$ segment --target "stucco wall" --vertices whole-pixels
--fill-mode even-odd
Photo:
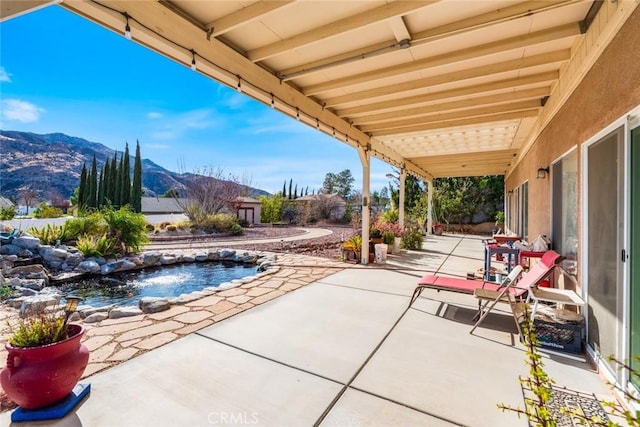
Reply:
[[[562,155],[573,148],[578,147],[587,140],[640,103],[640,23],[640,7],[633,13],[558,113],[546,127],[530,150],[513,172],[506,179],[506,189],[510,190],[529,180],[529,237],[534,238],[540,234],[550,235],[550,216],[551,200],[550,179],[536,179],[537,168],[549,166]],[[580,151],[578,148],[578,161],[581,165]]]

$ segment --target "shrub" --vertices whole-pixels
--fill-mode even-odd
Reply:
[[[148,223],[144,226],[148,233],[149,232],[151,233],[155,231],[156,228],[155,227],[153,224]]]
[[[84,216],[69,219],[64,223],[65,231],[65,241],[75,240],[81,235],[99,236],[105,233],[106,229],[106,225],[102,216],[98,213],[91,213]]]
[[[2,281],[4,282],[0,282],[0,301],[4,301],[6,299],[12,296],[15,292],[15,290],[7,283],[9,282]]]
[[[146,220],[143,214],[133,212],[127,207],[123,207],[118,210],[107,208],[102,209],[101,213],[107,225],[107,237],[114,239],[115,249],[117,253],[138,252],[141,246],[148,242],[146,230]]]
[[[166,221],[165,222],[161,222],[158,227],[159,227],[160,230],[165,230],[167,226],[171,224],[170,222]]]
[[[408,231],[404,233],[401,244],[403,249],[414,250],[418,250],[422,249],[423,237],[421,231],[417,228],[413,228]]]
[[[60,315],[56,310],[50,312],[28,317],[24,319],[20,319],[18,323],[12,330],[12,334],[7,341],[13,346],[20,348],[36,347],[61,341],[67,338],[67,330],[65,317]]]
[[[384,231],[382,234],[382,238],[383,242],[384,243],[388,245],[393,245],[395,238],[395,236],[393,232],[388,231]]]
[[[165,226],[165,230],[169,232],[175,232],[177,229],[176,225],[170,224]]]
[[[54,245],[59,242],[63,242],[67,241],[66,229],[64,224],[59,226],[52,224],[47,224],[47,225],[39,229],[32,227],[28,230],[29,234],[30,234],[40,239],[40,242],[45,245]]]
[[[227,234],[237,235],[242,234],[243,230],[235,216],[228,214],[213,214],[205,217],[198,225],[203,230],[208,232],[229,233]]]
[[[388,211],[387,211],[382,214],[380,218],[381,222],[392,223],[398,223],[399,221],[399,211],[396,209],[392,209]]]
[[[95,236],[82,235],[78,239],[76,246],[79,251],[86,257],[105,257],[115,255],[115,241],[109,238],[105,235],[99,236]]]
[[[402,237],[403,233],[402,227],[398,222],[394,223],[382,221],[378,221],[374,226],[383,233],[390,233],[394,235],[394,237]]]
[[[0,207],[0,220],[10,220],[14,218],[16,216],[17,212],[17,208],[15,206],[11,206],[9,207]]]

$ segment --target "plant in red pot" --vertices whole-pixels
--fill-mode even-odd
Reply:
[[[74,312],[81,297],[67,296],[64,311],[57,309],[41,312],[20,319],[14,327],[6,345],[8,352],[6,366],[0,373],[0,382],[8,398],[24,409],[34,409],[43,408],[61,401],[71,393],[86,368],[89,357],[89,351],[80,341],[84,333],[84,326],[67,323],[70,314]]]

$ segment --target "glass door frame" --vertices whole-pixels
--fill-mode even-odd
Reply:
[[[578,164],[581,168],[580,179],[581,208],[580,233],[580,278],[582,298],[589,303],[589,284],[587,280],[589,276],[589,266],[587,261],[589,254],[588,242],[589,234],[588,211],[588,187],[589,156],[588,150],[591,145],[596,143],[619,128],[623,127],[623,138],[621,154],[623,158],[622,200],[620,206],[622,213],[623,230],[620,242],[621,247],[628,253],[630,238],[630,143],[631,128],[628,118],[632,115],[640,115],[640,105],[633,110],[636,114],[627,114],[608,125],[581,145],[581,158]],[[620,277],[622,281],[621,298],[617,303],[620,311],[621,320],[621,327],[616,333],[619,339],[614,357],[620,361],[628,361],[630,345],[630,287],[629,262],[622,262]],[[609,355],[601,355],[588,345],[589,340],[587,336],[587,352],[596,363],[607,380],[615,384],[630,384],[628,372],[624,370],[613,371],[606,361]],[[588,332],[588,316],[585,315],[585,328]]]

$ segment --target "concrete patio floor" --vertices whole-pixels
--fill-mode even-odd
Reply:
[[[519,341],[513,319],[508,312],[492,314],[472,336],[469,332],[477,304],[472,296],[426,290],[410,309],[407,305],[418,278],[429,271],[461,276],[482,266],[482,238],[473,236],[429,236],[424,245],[425,251],[407,252],[390,256],[386,265],[346,269],[170,343],[86,379],[92,386],[91,394],[74,413],[48,426],[178,426],[243,424],[283,426],[337,425],[508,426],[527,425],[527,421],[497,410],[496,404],[524,405],[518,375],[527,375],[524,351]],[[589,364],[558,356],[544,355],[545,368],[558,385],[611,398],[607,387]],[[10,412],[0,414],[1,425],[9,425]]]

